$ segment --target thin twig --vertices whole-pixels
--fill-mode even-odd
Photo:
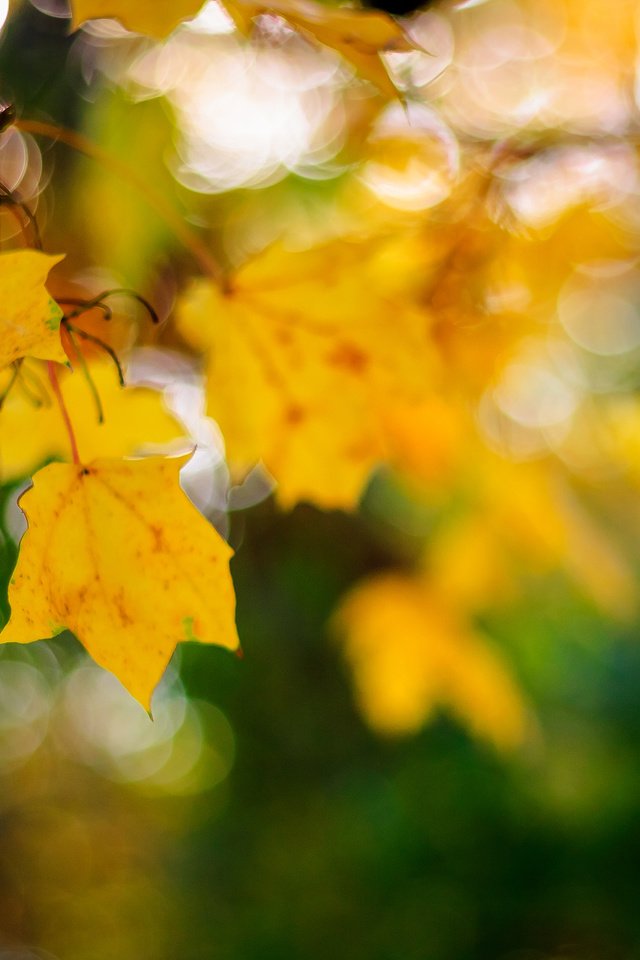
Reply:
[[[75,435],[71,421],[57,377],[56,366],[53,361],[47,361],[47,367],[49,379],[61,413],[69,439],[70,443],[73,461],[77,466],[81,463],[78,451]]]
[[[224,292],[228,289],[228,281],[221,266],[208,249],[161,193],[155,190],[144,175],[138,173],[118,158],[83,135],[55,124],[34,120],[20,119],[15,121],[16,128],[26,133],[44,136],[55,141],[59,141],[95,160],[116,174],[120,179],[134,187],[150,206],[170,228],[183,245],[192,255],[205,275],[209,276]]]

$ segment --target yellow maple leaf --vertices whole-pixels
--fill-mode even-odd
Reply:
[[[79,449],[84,460],[92,460],[97,457],[116,458],[138,453],[150,445],[167,444],[184,434],[179,425],[164,407],[161,394],[157,391],[142,387],[121,387],[111,361],[94,361],[89,366],[90,374],[105,411],[104,423],[99,423],[87,382],[80,372],[63,371],[59,377],[66,402],[73,415],[73,425]],[[22,373],[32,393],[36,386],[44,399],[50,398],[49,404],[38,406],[15,385],[0,411],[0,477],[5,482],[30,475],[48,459],[69,457],[69,439],[54,398],[50,396],[46,374],[36,362],[26,361]]]
[[[277,496],[285,507],[306,499],[324,507],[353,508],[371,468],[384,457],[380,425],[381,409],[392,399],[419,395],[424,388],[429,356],[425,319],[394,293],[395,277],[387,277],[381,258],[367,257],[359,245],[337,244],[293,255],[273,247],[237,273],[231,293],[221,294],[210,281],[196,281],[179,306],[176,319],[184,337],[208,356],[208,411],[218,422],[225,437],[230,465],[246,469],[261,459],[278,482]]]
[[[203,5],[203,0],[138,0],[134,4],[128,0],[73,0],[72,7],[73,16],[72,26],[75,30],[87,20],[102,18],[117,18],[128,30],[148,35],[157,39],[162,39],[168,36],[179,23],[186,19],[194,17]]]
[[[362,583],[345,598],[336,615],[336,626],[344,638],[345,653],[352,668],[359,702],[365,717],[373,727],[386,734],[401,734],[415,731],[426,721],[438,705],[449,707],[475,734],[491,741],[499,748],[511,748],[522,740],[525,730],[525,708],[519,691],[505,665],[484,639],[456,614],[454,610],[422,581],[399,574],[386,574]]]
[[[65,363],[67,359],[61,344],[59,329],[62,311],[46,291],[45,283],[50,270],[63,257],[48,255],[36,250],[18,250],[0,254],[0,301],[2,308],[0,319],[0,369],[23,357],[28,356]]]
[[[113,672],[143,706],[149,710],[151,695],[179,640],[196,640],[235,649],[239,646],[234,623],[234,593],[228,565],[232,550],[181,491],[177,475],[186,458],[136,460],[97,460],[87,465],[51,464],[36,474],[33,486],[20,500],[30,525],[22,541],[17,565],[9,587],[10,620],[0,636],[0,641],[26,643],[54,635],[66,628],[74,633],[97,663]]]

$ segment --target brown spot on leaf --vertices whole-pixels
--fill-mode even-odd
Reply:
[[[340,342],[327,356],[328,363],[334,366],[339,367],[357,375],[363,374],[369,362],[368,356],[359,347],[347,342]]]
[[[158,552],[162,550],[164,545],[164,540],[163,533],[161,528],[157,526],[150,526],[149,529],[152,535],[153,539],[153,551]]]
[[[275,337],[278,342],[283,346],[288,346],[292,343],[293,339],[292,334],[287,330],[280,328],[275,330]]]
[[[285,422],[290,426],[295,426],[301,423],[305,419],[306,415],[304,409],[298,405],[292,404],[285,410]]]
[[[120,591],[114,595],[114,604],[121,622],[123,626],[129,626],[133,624],[134,620],[129,613],[123,591]]]

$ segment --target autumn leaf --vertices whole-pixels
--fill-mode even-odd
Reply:
[[[277,497],[285,507],[306,499],[324,507],[353,507],[371,470],[384,457],[380,410],[393,399],[421,395],[428,375],[429,355],[424,318],[396,295],[396,264],[392,270],[364,245],[339,243],[293,255],[274,247],[239,271],[229,294],[222,294],[207,280],[194,283],[177,309],[178,329],[196,349],[206,351],[208,410],[223,429],[230,465],[246,470],[261,459],[278,483]]]
[[[335,617],[335,624],[343,639],[345,653],[353,671],[357,694],[363,714],[374,728],[386,734],[407,734],[419,729],[438,706],[448,707],[475,734],[504,749],[512,748],[522,740],[525,730],[525,710],[521,695],[506,666],[479,633],[474,630],[440,597],[421,580],[398,574],[386,574],[362,583],[344,599]]]
[[[112,671],[136,699],[149,710],[152,693],[179,640],[196,640],[235,649],[239,646],[234,623],[234,594],[228,564],[232,551],[180,490],[178,476],[186,458],[134,460],[97,460],[87,465],[52,464],[35,474],[34,485],[20,500],[29,525],[20,547],[18,562],[9,587],[10,620],[0,636],[0,641],[25,643],[72,630],[98,664]]]
[[[105,411],[103,424],[98,422],[97,411],[86,380],[80,372],[63,371],[59,377],[65,400],[73,414],[73,424],[79,450],[86,462],[98,457],[116,458],[139,453],[152,446],[168,444],[184,434],[179,425],[164,407],[162,396],[158,391],[142,387],[121,387],[111,361],[95,361],[89,364],[90,375]],[[37,362],[26,361],[21,373],[30,392],[28,396],[15,385],[8,395],[0,412],[0,477],[5,482],[30,475],[49,458],[69,458],[69,440],[55,400],[50,394],[46,373]],[[36,399],[47,401],[38,406],[34,404],[34,391]]]
[[[50,269],[64,257],[48,255],[36,250],[20,250],[0,254],[0,301],[2,308],[0,319],[0,369],[23,357],[28,356],[65,363],[67,359],[61,344],[59,330],[62,312],[44,287]]]

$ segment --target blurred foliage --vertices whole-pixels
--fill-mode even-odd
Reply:
[[[637,11],[633,2],[518,0],[429,4],[402,25],[416,47],[393,53],[365,50],[370,80],[388,68],[399,97],[385,96],[339,56],[356,15],[333,9],[309,37],[310,12],[279,2],[290,24],[248,2],[259,21],[246,41],[214,4],[161,45],[101,20],[71,34],[61,4],[16,2],[0,37],[2,96],[16,103],[23,124],[0,137],[0,178],[35,209],[47,251],[67,253],[50,286],[59,300],[130,286],[154,303],[160,326],[118,300],[108,324],[98,308],[78,321],[126,360],[129,380],[161,388],[182,432],[146,391],[134,387],[111,404],[114,453],[131,452],[138,429],[155,445],[185,431],[199,447],[184,481],[192,500],[231,540],[243,658],[183,643],[154,699],[154,725],[68,636],[0,652],[0,958],[258,960],[349,954],[355,960],[626,960],[640,955],[637,869],[640,652],[637,631],[640,332]],[[62,453],[59,426],[20,395],[10,395],[1,419],[0,562],[3,602],[24,524],[15,496],[37,466]],[[99,162],[29,131],[28,120],[62,125],[90,138],[114,163]],[[91,396],[84,382],[67,387],[84,446],[93,451]],[[221,265],[226,285],[219,292],[195,262],[203,245]],[[93,344],[85,353],[106,405],[114,388]],[[15,217],[1,209],[2,246],[21,244]],[[325,318],[341,350],[320,350],[313,326]],[[174,223],[184,223],[198,242],[184,247]]]

